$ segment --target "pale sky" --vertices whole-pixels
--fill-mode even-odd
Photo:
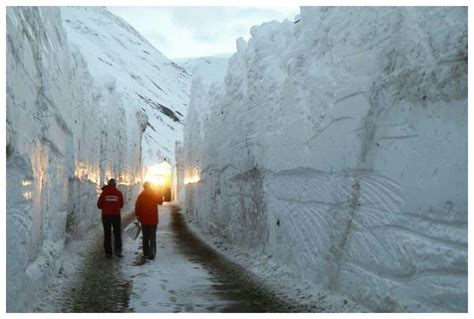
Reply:
[[[236,51],[235,41],[239,37],[249,40],[250,35],[249,30],[254,25],[273,20],[282,21],[286,19],[293,21],[295,16],[301,11],[298,7],[192,7],[107,7],[111,12],[121,17],[130,24],[146,38],[160,51],[169,58],[181,58],[220,55],[220,54],[229,55]]]

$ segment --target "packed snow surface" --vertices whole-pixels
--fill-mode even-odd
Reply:
[[[295,22],[270,22],[251,28],[251,40],[237,39],[237,52],[230,59],[224,83],[211,85],[200,79],[194,79],[185,127],[183,152],[186,212],[201,226],[204,233],[212,234],[224,243],[259,259],[266,256],[295,275],[298,281],[319,289],[344,295],[373,311],[434,311],[467,312],[467,7],[334,7],[303,7]]]

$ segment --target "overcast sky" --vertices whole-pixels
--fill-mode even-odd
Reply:
[[[250,36],[249,31],[251,26],[260,24],[267,21],[276,20],[281,21],[287,19],[293,22],[295,15],[299,14],[299,7],[293,7],[107,7],[111,12],[123,18],[150,41],[154,46],[169,58],[177,58],[207,56],[225,54],[229,55],[235,51],[235,40],[242,35],[247,41]]]

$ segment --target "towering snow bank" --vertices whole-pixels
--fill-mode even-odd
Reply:
[[[459,7],[431,8],[303,8],[300,22],[270,22],[251,28],[252,37],[247,44],[242,38],[237,41],[237,52],[230,61],[224,87],[211,89],[200,81],[193,82],[184,140],[184,159],[188,183],[186,187],[186,211],[226,242],[260,255],[265,254],[300,276],[301,280],[321,289],[342,293],[375,311],[467,311],[467,9]]]
[[[183,123],[189,98],[187,93],[190,85],[190,76],[182,67],[167,58],[151,45],[146,39],[120,18],[114,15],[104,8],[98,7],[62,7],[61,12],[63,21],[68,37],[68,41],[81,52],[86,61],[88,69],[95,81],[107,87],[113,86],[121,98],[125,112],[125,117],[133,116],[138,108],[148,115],[148,122],[142,143],[144,165],[149,166],[159,163],[165,159],[173,164],[175,141],[182,141]]]
[[[208,88],[212,92],[217,91],[220,86],[224,81],[229,59],[224,57],[208,56],[210,57],[204,57],[180,59],[175,59],[175,61],[184,67],[192,76],[192,82],[195,85],[188,88],[194,87],[194,94],[203,93],[207,93]],[[175,159],[174,176],[172,188],[173,194],[172,193],[173,200],[177,203],[183,203],[184,199],[184,179],[185,175],[184,154],[183,156],[184,148],[179,140],[175,147]],[[195,114],[202,110],[195,110],[188,122],[188,131],[195,131],[189,126],[197,125],[202,126],[201,120],[208,117],[208,114],[200,114],[196,118]],[[205,105],[208,103],[198,102],[198,97],[194,96],[191,100],[194,101],[194,107],[198,104]],[[207,112],[206,107],[202,111]]]
[[[115,80],[111,78],[99,83],[92,78],[82,55],[68,44],[59,9],[44,7],[8,7],[7,15],[7,311],[25,311],[59,267],[58,261],[67,237],[74,239],[78,238],[94,225],[100,224],[100,214],[96,206],[96,202],[100,187],[109,177],[115,177],[127,200],[127,210],[132,203],[128,200],[135,198],[141,177],[141,150],[140,141],[147,124],[147,117],[138,107],[133,111],[125,106]]]

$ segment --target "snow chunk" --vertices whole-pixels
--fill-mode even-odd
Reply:
[[[237,52],[244,52],[247,46],[247,42],[241,37],[239,37],[236,41],[236,46]]]

